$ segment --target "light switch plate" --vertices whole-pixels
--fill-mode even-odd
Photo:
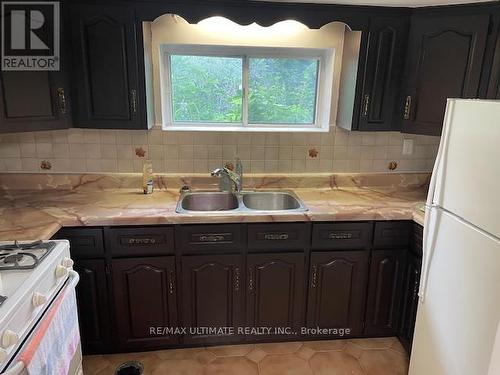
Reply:
[[[413,154],[414,146],[414,140],[409,138],[407,139],[403,139],[403,145],[402,154],[405,155],[409,155]]]

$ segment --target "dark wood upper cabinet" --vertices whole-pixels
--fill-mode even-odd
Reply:
[[[217,328],[242,326],[243,320],[243,310],[244,306],[243,295],[243,259],[241,255],[196,255],[182,257],[182,277],[183,321],[185,326],[194,328],[201,327],[212,327]],[[238,340],[236,335],[212,335],[202,331],[184,337],[184,343],[212,343]]]
[[[61,25],[60,42],[60,71],[0,71],[0,133],[63,129],[71,126],[71,112],[70,91],[67,74],[69,67],[67,56],[67,50],[64,25]]]
[[[370,335],[394,335],[398,332],[399,317],[403,286],[403,280],[404,276],[407,250],[395,249],[397,250],[373,250],[369,275],[369,283],[365,323],[365,334]]]
[[[83,350],[85,354],[109,352],[110,348],[111,339],[110,322],[110,313],[108,301],[108,297],[107,282],[105,268],[105,261],[102,259],[94,260],[80,260],[76,261],[74,268],[80,276],[80,280],[76,288],[82,346]]]
[[[481,72],[490,22],[490,14],[475,14],[455,16],[441,15],[416,15],[412,16],[404,83],[401,115],[403,119],[402,126],[402,131],[408,133],[435,135],[440,135],[446,106],[447,98],[477,98]]]
[[[340,252],[311,253],[307,324],[310,327],[345,329],[350,329],[350,335],[361,335],[363,328],[365,301],[368,271],[369,251],[344,251]]]
[[[177,327],[176,278],[174,256],[169,257],[154,257],[119,259],[112,259],[112,274],[117,338],[119,349],[126,350],[159,348],[177,343],[178,336],[158,335],[150,332],[150,327]]]
[[[489,82],[488,86],[487,95],[487,99],[500,99],[500,26],[498,31],[497,29],[496,43],[495,50]],[[499,16],[500,19],[500,10],[498,10]]]
[[[395,115],[396,105],[401,81],[408,30],[409,19],[407,15],[389,17],[373,17],[370,22],[366,59],[365,74],[364,74],[358,130],[374,131],[379,130],[394,130],[393,116]]]
[[[247,260],[247,327],[290,327],[296,330],[304,323],[304,277],[305,257],[303,253],[281,253],[277,254],[248,254]],[[281,335],[273,335],[263,338],[259,336],[259,340],[276,338]]]
[[[73,54],[73,80],[75,84],[75,106],[74,121],[76,127],[103,128],[127,128],[131,129],[146,127],[141,118],[143,93],[139,91],[139,63],[136,40],[135,16],[132,8],[125,6],[79,4],[71,6],[71,27]]]

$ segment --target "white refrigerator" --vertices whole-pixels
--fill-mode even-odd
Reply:
[[[417,318],[409,371],[409,375],[499,375],[500,319],[500,101],[448,99],[442,137],[428,195],[424,227],[424,249]]]

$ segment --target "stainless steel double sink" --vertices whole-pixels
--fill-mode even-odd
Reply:
[[[244,191],[240,193],[209,191],[189,191],[182,193],[177,204],[176,213],[205,213],[225,211],[232,212],[260,213],[273,212],[301,212],[309,210],[300,199],[292,191]]]

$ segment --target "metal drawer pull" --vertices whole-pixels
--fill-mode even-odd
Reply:
[[[132,89],[131,92],[131,102],[132,112],[135,113],[137,112],[137,94],[135,89]]]
[[[330,232],[328,236],[329,239],[351,239],[352,237],[352,233],[344,232],[339,232],[341,233],[335,232]]]
[[[169,275],[169,294],[172,295],[173,295],[174,291],[174,283],[175,275],[173,270],[170,270]]]
[[[234,289],[235,291],[239,291],[240,287],[240,271],[239,267],[236,267],[234,270]]]
[[[224,235],[220,235],[214,234],[212,235],[202,235],[199,237],[199,241],[202,242],[217,242],[226,240]]]
[[[249,290],[253,290],[254,286],[253,275],[253,271],[251,267],[249,267],[248,270],[249,280],[249,284],[248,286]]]
[[[312,288],[316,288],[317,274],[317,267],[318,266],[314,265],[312,267],[312,275],[311,286]]]
[[[285,240],[289,239],[289,234],[285,233],[268,233],[264,234],[264,239],[267,240]]]
[[[156,239],[154,238],[129,238],[128,240],[128,244],[132,245],[135,244],[154,244],[156,243]]]
[[[367,116],[368,114],[369,109],[370,95],[366,94],[364,97],[364,103],[363,116]]]
[[[64,88],[57,88],[57,93],[59,101],[59,105],[60,113],[62,114],[67,114],[66,101]]]
[[[409,120],[410,118],[411,110],[412,96],[407,96],[406,99],[404,109],[404,120]]]

